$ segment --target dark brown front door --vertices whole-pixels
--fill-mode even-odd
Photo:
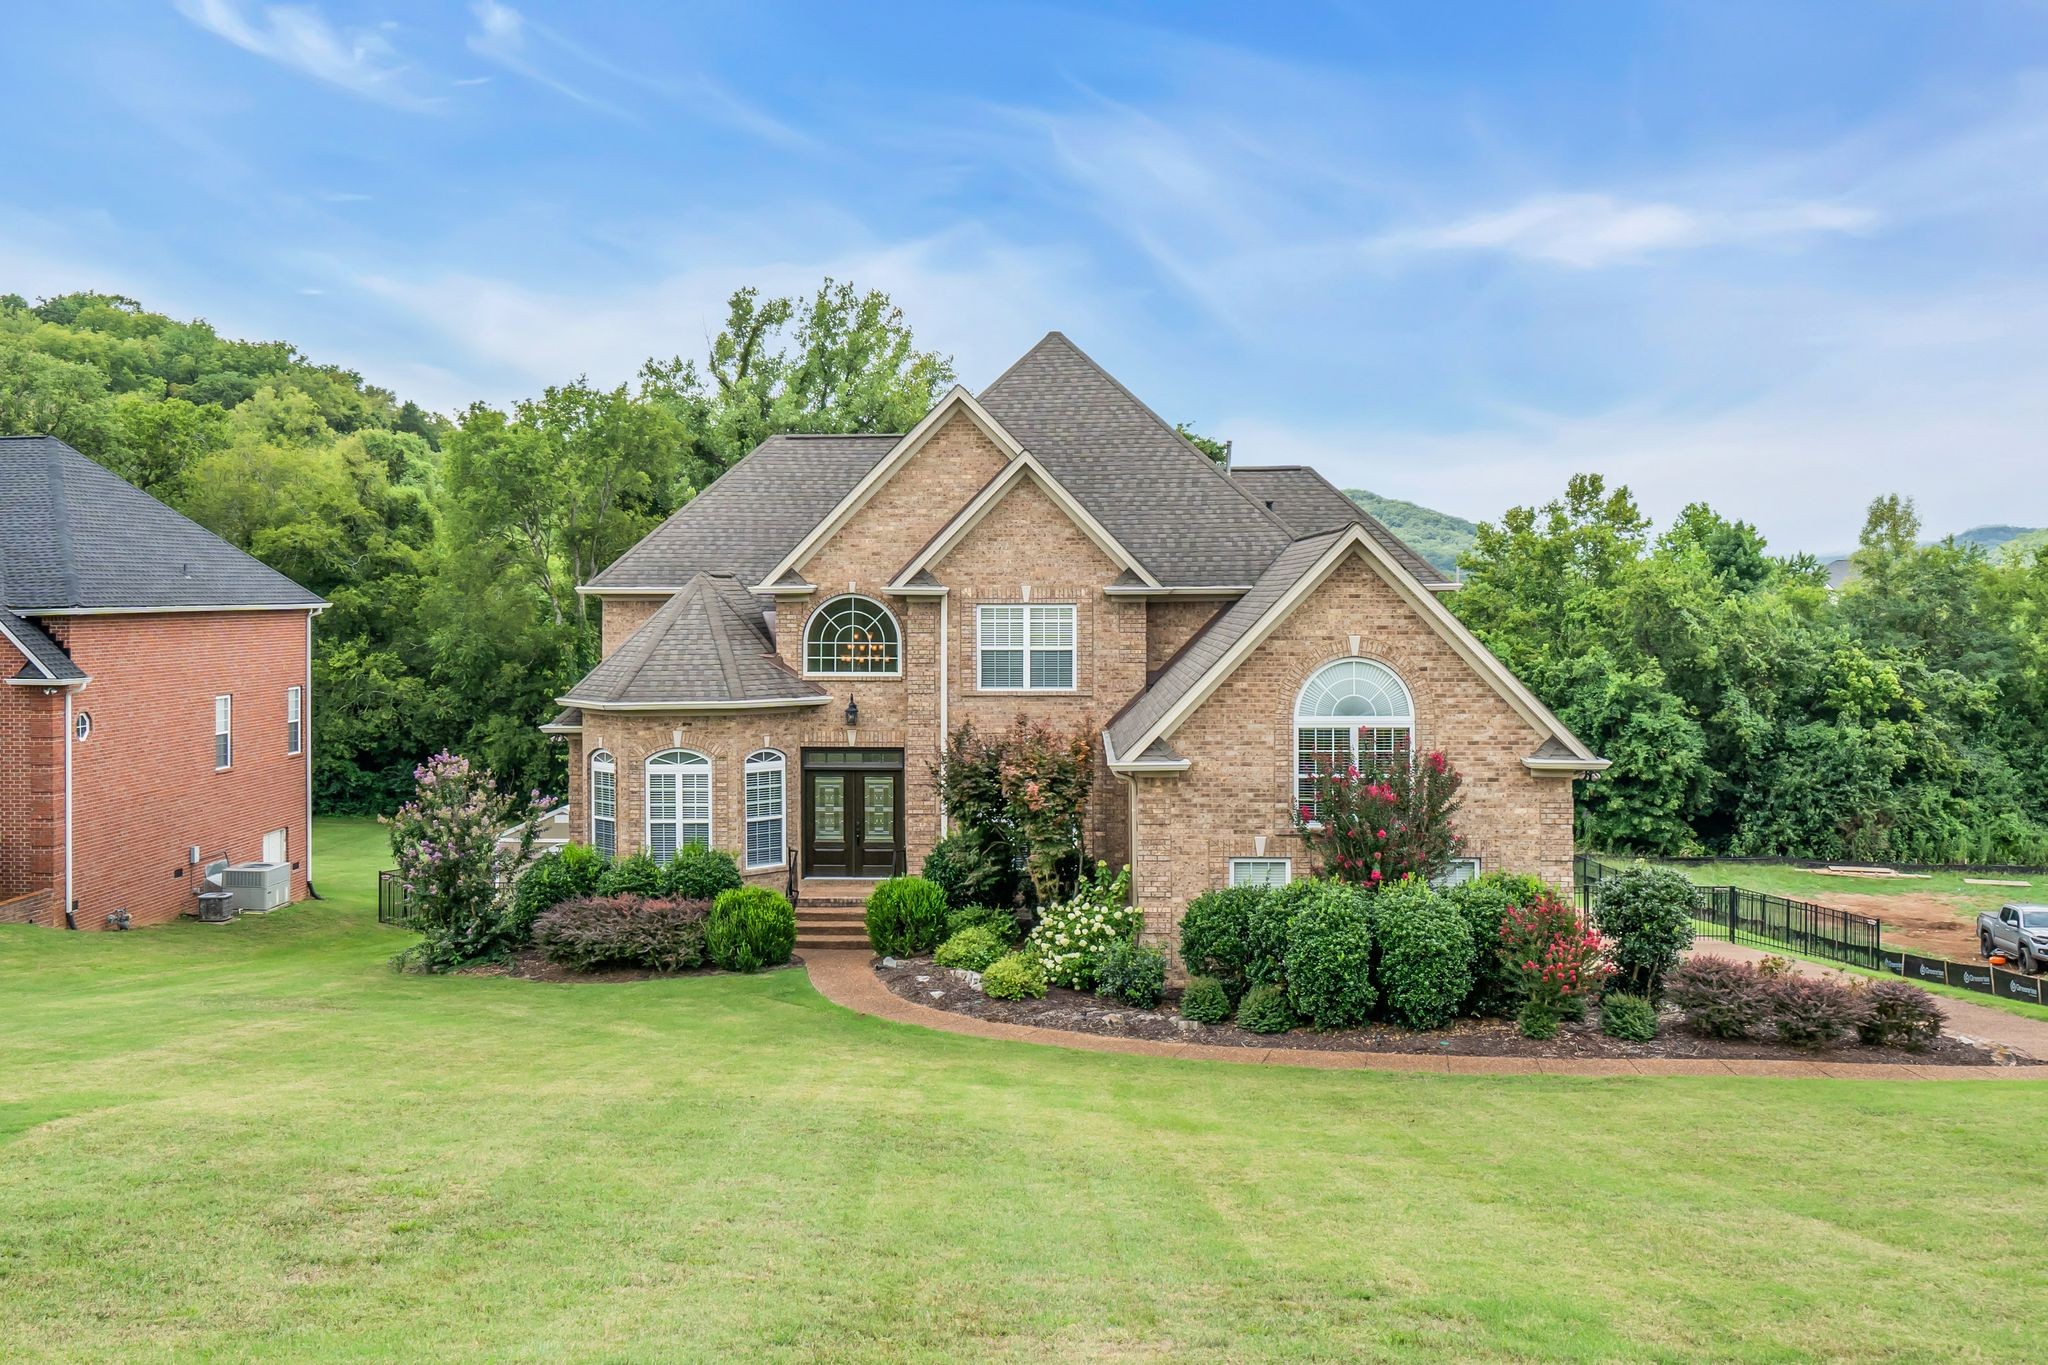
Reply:
[[[903,865],[902,826],[903,783],[900,751],[807,751],[804,756],[804,806],[803,847],[805,876],[883,878],[900,874]]]

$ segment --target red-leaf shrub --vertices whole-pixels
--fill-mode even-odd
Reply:
[[[1433,751],[1417,761],[1404,754],[1369,761],[1364,767],[1343,764],[1335,756],[1317,759],[1312,802],[1298,806],[1294,816],[1297,829],[1324,876],[1375,887],[1411,875],[1427,880],[1441,877],[1463,846],[1450,824],[1461,805],[1461,779],[1441,751]]]
[[[1717,956],[1703,955],[1686,959],[1665,978],[1665,998],[1680,1011],[1687,1026],[1708,1036],[1725,1039],[1740,1039],[1763,1027],[1771,1016],[1771,981],[1752,966]]]
[[[1944,1021],[1937,1003],[1930,993],[1906,981],[1882,981],[1870,984],[1862,993],[1867,1012],[1858,1026],[1859,1035],[1865,1043],[1875,1046],[1893,1046],[1917,1051],[1930,1045],[1940,1037]]]
[[[1770,1021],[1779,1041],[1795,1046],[1814,1048],[1827,1047],[1859,1029],[1870,1012],[1864,993],[1833,978],[1788,973],[1772,980],[1766,996]]]
[[[700,901],[666,901],[617,896],[579,898],[563,901],[541,914],[534,923],[533,940],[546,959],[571,970],[588,971],[607,966],[637,966],[668,973],[701,966],[705,958],[707,905]]]

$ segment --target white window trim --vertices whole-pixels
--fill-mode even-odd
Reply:
[[[1267,883],[1246,883],[1239,880],[1240,865],[1257,864],[1263,865],[1278,864],[1282,867],[1282,878],[1279,885],[1286,885],[1292,881],[1292,858],[1252,857],[1234,857],[1229,860],[1228,885],[1233,888],[1242,885],[1267,885]]]
[[[592,751],[589,762],[590,775],[588,832],[592,847],[613,856],[617,855],[617,768],[614,756],[606,749]],[[611,816],[600,817],[597,811],[596,792],[596,776],[601,772],[611,777]],[[606,848],[599,839],[597,827],[600,818],[604,819],[611,827],[610,847]]]
[[[668,749],[649,755],[643,764],[644,843],[641,851],[654,855],[653,830],[656,824],[653,812],[652,783],[657,761],[675,755],[686,761],[659,765],[677,772],[676,819],[658,823],[675,825],[675,849],[679,852],[687,842],[684,836],[685,826],[701,824],[705,831],[705,847],[715,847],[715,793],[712,762],[708,755],[690,749]],[[701,771],[705,781],[704,819],[686,821],[682,816],[682,774]]]
[[[286,717],[287,757],[303,754],[302,689],[298,685],[286,688]]]
[[[1406,729],[1408,759],[1413,760],[1416,743],[1416,723],[1413,691],[1398,671],[1382,660],[1355,655],[1326,661],[1310,673],[1297,693],[1293,710],[1292,744],[1290,766],[1293,776],[1291,800],[1294,809],[1304,805],[1302,790],[1304,775],[1301,769],[1302,738],[1304,731],[1335,731],[1343,736],[1347,766],[1358,762],[1357,736],[1361,726],[1376,729]],[[1353,717],[1331,716],[1303,717],[1302,704],[1309,690],[1326,671],[1345,663],[1366,663],[1384,670],[1400,686],[1409,703],[1406,715]]]
[[[1470,864],[1472,871],[1471,876],[1465,879],[1467,883],[1483,875],[1483,861],[1477,857],[1460,857],[1449,860],[1451,868],[1464,864]],[[1441,888],[1464,884],[1449,881],[1449,867],[1444,876],[1432,880],[1432,885]]]
[[[216,772],[229,771],[233,765],[233,694],[217,694],[214,699],[214,751]],[[226,738],[226,762],[220,761],[222,750],[221,740]]]
[[[1078,654],[1079,628],[1077,604],[1064,602],[979,603],[976,610],[975,692],[1005,695],[1071,695],[1080,691],[1080,682]],[[986,636],[986,613],[995,610],[1019,610],[1024,611],[1024,631],[1022,647],[1001,646],[997,653],[1021,652],[1023,656],[1022,685],[1016,687],[990,686],[985,683],[982,661],[988,650],[984,643]],[[1065,613],[1070,630],[1070,644],[1064,649],[1034,649],[1030,642],[1034,614],[1040,612]],[[1065,687],[1034,687],[1030,685],[1032,657],[1034,653],[1048,654],[1065,653],[1070,656],[1072,683]]]
[[[743,823],[742,857],[747,871],[771,870],[787,866],[789,828],[787,818],[787,758],[780,750],[764,749],[749,755],[744,764],[741,796]],[[772,772],[776,775],[777,807],[775,815],[755,817],[748,808],[748,779],[762,772]],[[752,860],[753,828],[758,823],[766,823],[771,820],[778,824],[781,832],[777,840],[773,861],[758,863]]]
[[[903,676],[902,667],[905,638],[901,623],[885,604],[865,594],[848,592],[838,594],[821,603],[806,616],[800,646],[800,660],[801,676],[808,679],[838,680],[845,679],[899,679]],[[828,608],[845,601],[858,601],[866,604],[886,620],[895,637],[896,667],[888,670],[864,671],[813,671],[811,664],[811,632]]]

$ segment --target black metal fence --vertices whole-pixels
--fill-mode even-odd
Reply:
[[[1878,919],[1824,906],[1731,886],[1701,886],[1694,913],[1695,924],[1702,934],[1756,947],[1776,948],[1871,969],[1885,968],[1881,942],[1882,925]],[[1621,869],[1583,853],[1575,858],[1575,878],[1581,910],[1595,918],[1596,884]]]
[[[410,926],[412,915],[409,893],[397,872],[388,870],[378,873],[377,919],[380,924]]]

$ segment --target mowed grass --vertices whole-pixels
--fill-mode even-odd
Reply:
[[[1986,1283],[2048,1279],[2043,1221],[2000,1192],[2039,1160],[2048,1084],[1404,1076],[1127,1058],[962,1038],[856,1017],[820,999],[800,971],[603,986],[395,975],[384,963],[406,936],[373,923],[374,825],[325,821],[316,848],[322,902],[219,928],[192,924],[119,936],[0,929],[0,1357],[823,1359],[1091,1358],[1811,1359],[2023,1358],[2040,1340],[2026,1314],[1984,1311]]]
[[[1955,912],[1959,919],[1973,923],[1977,914],[2013,902],[2048,903],[2048,874],[1980,874],[2031,883],[2027,887],[1970,885],[1964,877],[1980,875],[1938,871],[1923,876],[1869,877],[1829,874],[1805,869],[1734,862],[1713,862],[1670,865],[1702,885],[1733,885],[1790,899],[1828,904],[1843,895],[1897,896],[1914,895],[1935,897]]]

